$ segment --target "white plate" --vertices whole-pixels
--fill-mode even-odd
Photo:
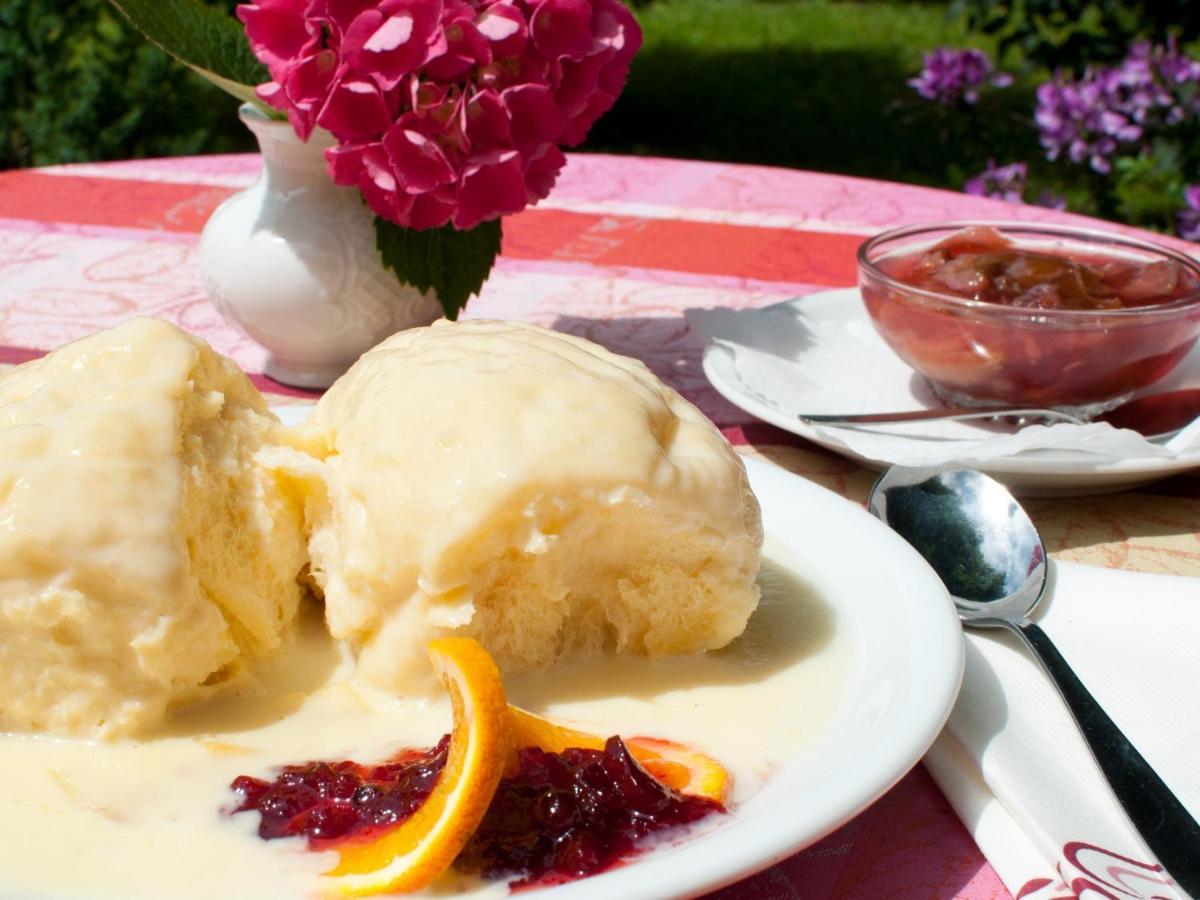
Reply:
[[[1153,456],[1113,460],[1071,450],[1037,450],[971,464],[1024,493],[1042,495],[1074,495],[1122,490],[1200,467],[1200,454],[1192,452],[1177,457]],[[818,429],[813,428],[764,398],[747,389],[736,371],[732,354],[726,349],[710,342],[703,354],[703,369],[708,379],[722,396],[749,414],[877,470],[894,464],[895,460],[861,455],[830,439]],[[807,318],[848,328],[871,327],[856,288],[816,293],[777,305],[783,307],[802,304]],[[812,396],[803,409],[809,412],[822,412],[819,381],[832,373],[821,372],[813,379]],[[876,372],[856,368],[835,375],[869,380]],[[801,389],[791,384],[790,403],[796,403]],[[798,371],[804,372],[804,356],[797,358]],[[896,361],[889,359],[886,371],[891,372]],[[961,425],[964,432],[972,426]]]
[[[771,563],[784,567],[797,582],[792,593],[775,594],[777,604],[792,601],[807,614],[792,618],[812,624],[816,608],[823,638],[783,665],[784,670],[736,684],[740,702],[756,704],[750,719],[781,718],[801,736],[756,786],[740,797],[728,815],[704,819],[702,830],[599,875],[535,892],[559,900],[627,900],[694,896],[745,877],[784,858],[830,833],[885,793],[924,755],[946,721],[961,682],[964,654],[962,631],[946,592],[927,564],[901,539],[857,505],[772,464],[752,459],[746,461],[751,485],[761,504]],[[798,682],[773,676],[794,669],[820,674],[800,679],[794,707],[782,706],[794,696],[778,688]],[[5,890],[0,872],[0,897],[29,896],[34,892]],[[697,728],[710,729],[701,708],[691,713]],[[835,667],[819,665],[823,654],[834,654]],[[307,411],[287,409],[284,415],[293,422]],[[811,710],[825,699],[827,709],[816,717]],[[780,661],[769,655],[762,658],[772,666]],[[488,896],[506,893],[500,884]],[[689,693],[688,684],[671,693]],[[80,895],[101,896],[100,889]],[[149,893],[141,883],[138,896]]]
[[[958,693],[963,671],[963,635],[955,610],[940,580],[909,545],[854,503],[768,462],[746,459],[750,483],[761,504],[765,534],[776,563],[786,564],[826,607],[838,642],[848,649],[845,683],[837,686],[842,702],[799,754],[770,775],[760,790],[740,803],[710,831],[671,847],[660,848],[632,863],[592,877],[539,891],[560,900],[626,900],[694,896],[746,877],[823,838],[878,799],[919,761],[944,725]],[[306,407],[276,409],[284,419],[296,423],[308,413]]]
[[[858,506],[771,463],[746,460],[750,483],[761,503],[767,539],[784,548],[799,574],[829,606],[837,630],[844,630],[854,653],[843,704],[802,753],[773,774],[760,791],[740,805],[712,832],[613,871],[550,889],[556,900],[591,900],[695,895],[738,880],[785,858],[827,835],[871,804],[918,762],[947,720],[962,678],[962,629],[942,583],[911,547]]]
[[[773,464],[747,459],[750,483],[761,503],[767,541],[784,548],[799,574],[829,606],[837,630],[846,632],[854,656],[841,707],[799,756],[777,770],[758,793],[743,802],[712,832],[601,875],[549,889],[560,900],[601,900],[689,896],[712,890],[763,869],[827,835],[874,802],[917,763],[942,728],[957,695],[963,668],[963,633],[944,587],[924,561],[902,540],[858,506]]]

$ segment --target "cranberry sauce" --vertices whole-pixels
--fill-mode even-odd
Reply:
[[[634,761],[620,738],[611,737],[602,751],[572,748],[556,754],[529,747],[519,751],[519,769],[514,776],[502,780],[488,813],[456,862],[457,867],[491,877],[523,874],[527,882],[545,878],[557,880],[582,877],[605,869],[633,850],[637,841],[652,832],[692,822],[724,808],[714,801],[682,795],[659,783]]]
[[[1200,282],[1193,271],[1169,258],[1145,263],[1097,254],[1086,256],[1021,249],[993,228],[975,226],[953,234],[929,250],[878,261],[879,268],[900,281],[918,288],[946,292],[963,298],[1023,308],[1103,310],[1170,303],[1200,289]]]
[[[684,796],[658,782],[635,762],[619,738],[611,737],[603,750],[570,749],[552,754],[533,748],[520,749],[516,773],[503,779],[483,821],[456,861],[455,867],[493,877],[523,877],[523,883],[578,878],[601,871],[632,852],[639,840],[652,832],[692,822],[724,808],[713,800]],[[241,775],[230,785],[243,799],[233,813],[254,810],[261,812],[259,835],[264,839],[304,835],[313,849],[328,849],[345,840],[370,839],[371,834],[410,817],[429,796],[444,765],[449,736],[429,751],[404,750],[382,765],[366,766],[351,762],[315,762],[285,767],[272,782]]]
[[[381,765],[366,766],[347,761],[335,762],[313,762],[285,767],[272,782],[246,776],[236,777],[231,786],[244,800],[232,813],[255,810],[261,813],[258,835],[265,840],[304,835],[313,849],[326,849],[337,841],[352,837],[369,839],[370,834],[409,818],[430,795],[445,764],[449,738],[448,734],[431,750],[403,750]]]

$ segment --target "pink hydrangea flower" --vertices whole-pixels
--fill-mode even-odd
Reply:
[[[547,196],[566,160],[559,145],[576,146],[619,95],[643,36],[635,19],[619,0],[260,0],[237,7],[252,48],[273,79],[256,89],[262,101],[286,113],[296,133],[305,141],[316,126],[328,130],[339,142],[325,154],[334,182],[357,187],[373,212],[405,227],[426,228],[450,224],[462,230],[516,211]]]

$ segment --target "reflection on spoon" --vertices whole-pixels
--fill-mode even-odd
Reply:
[[[868,499],[868,510],[907,540],[942,578],[965,625],[1004,628],[1018,636],[1035,656],[1058,689],[1123,810],[1165,870],[1187,894],[1200,898],[1200,826],[1086,689],[1042,629],[1027,618],[1043,594],[1047,578],[1047,564],[1042,540],[1028,515],[1001,484],[974,470],[942,467],[914,468],[896,466],[887,470],[877,481]]]

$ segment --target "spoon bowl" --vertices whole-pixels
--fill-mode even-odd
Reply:
[[[1164,869],[1188,895],[1200,898],[1200,826],[1081,682],[1042,629],[1028,618],[1045,592],[1048,574],[1045,547],[1035,526],[1023,508],[1002,485],[976,470],[951,467],[895,467],[882,473],[867,500],[867,510],[893,529],[921,554],[945,584],[965,626],[1005,628],[1017,636],[1035,656],[1060,693],[1122,809]]]
[[[982,626],[1004,627],[1001,620],[1026,617],[1041,599],[1047,580],[1046,554],[1041,536],[1026,512],[1003,485],[975,470],[940,467],[892,467],[877,482],[868,501],[868,510],[899,534],[921,554],[943,580],[964,623]]]

